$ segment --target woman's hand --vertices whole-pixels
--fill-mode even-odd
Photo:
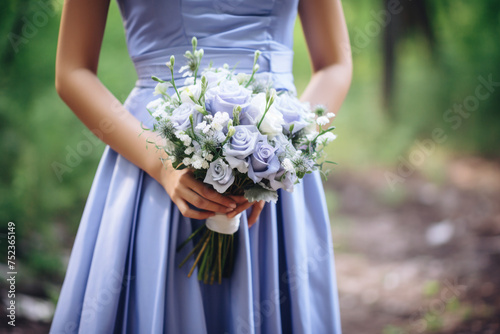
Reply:
[[[174,168],[169,160],[165,161],[166,168],[158,162],[162,169],[159,181],[167,192],[172,200],[177,206],[183,216],[196,219],[205,219],[214,215],[216,212],[225,214],[229,212],[233,212],[237,207],[237,202],[231,198],[223,195],[212,189],[202,182],[195,179],[191,169],[187,169],[178,170]],[[202,209],[202,212],[189,207],[190,204],[197,208]]]
[[[248,225],[249,227],[253,226],[256,222],[260,214],[264,207],[265,203],[264,201],[253,202],[249,202],[244,196],[231,196],[232,199],[237,202],[238,206],[232,211],[226,214],[228,218],[232,218],[241,212],[251,207],[253,208],[249,217],[248,215]]]

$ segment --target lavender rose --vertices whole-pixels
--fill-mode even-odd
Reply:
[[[308,120],[309,116],[306,106],[295,97],[287,94],[283,94],[285,95],[278,96],[273,105],[283,116],[284,122],[283,126],[286,134],[288,133],[291,125],[293,124],[293,128],[292,133],[295,133],[307,126],[309,124]]]
[[[232,73],[228,70],[222,69],[217,71],[209,70],[203,72],[203,75],[206,77],[208,86],[209,89],[213,88],[217,86],[223,81],[225,80],[227,76],[231,74]]]
[[[269,179],[271,175],[275,174],[279,170],[280,166],[280,162],[277,154],[277,149],[270,145],[266,139],[257,141],[254,153],[250,156],[248,170],[248,176],[256,183],[260,182],[264,178]]]
[[[205,102],[206,108],[211,114],[215,114],[217,112],[224,112],[229,114],[232,119],[233,109],[236,106],[241,106],[244,110],[250,101],[252,92],[244,87],[239,85],[236,81],[227,80],[222,82],[218,86],[208,89],[206,93],[206,98]]]
[[[220,193],[224,193],[233,183],[235,178],[233,171],[229,165],[224,162],[221,158],[211,162],[204,181],[205,183],[210,184],[214,187],[214,189]]]
[[[295,173],[288,171],[282,166],[280,166],[280,168],[276,174],[270,176],[269,181],[270,179],[270,185],[273,190],[277,190],[281,188],[282,188],[289,192],[292,192],[293,190],[294,185],[297,179],[297,177]]]
[[[172,112],[172,116],[170,118],[176,129],[181,130],[185,130],[191,126],[189,118],[190,115],[193,115],[194,126],[201,122],[204,116],[195,109],[193,104],[182,104]]]
[[[261,134],[255,125],[240,125],[234,127],[235,133],[230,140],[225,146],[224,150],[226,159],[230,166],[237,169],[242,173],[246,173],[248,170],[248,166],[247,157],[253,153],[257,142],[260,138],[262,140],[266,138]]]

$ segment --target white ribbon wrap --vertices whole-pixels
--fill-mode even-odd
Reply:
[[[220,213],[216,213],[214,216],[207,218],[206,223],[207,228],[213,231],[223,234],[227,234],[231,235],[235,233],[239,228],[241,215],[242,213],[237,214],[234,218],[229,218],[224,214]]]

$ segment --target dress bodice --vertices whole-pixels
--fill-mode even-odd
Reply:
[[[292,49],[293,39],[293,27],[296,17],[298,0],[217,0],[213,1],[201,0],[117,0],[121,11],[125,27],[129,54],[133,59],[138,56],[174,47],[189,47],[191,38],[195,35],[198,39],[200,47],[243,48],[265,51],[288,51]]]
[[[125,28],[128,50],[137,70],[139,78],[147,85],[151,74],[160,74],[167,75],[164,64],[172,54],[181,59],[184,52],[191,48],[191,37],[197,36],[199,48],[204,48],[206,65],[211,59],[215,66],[222,66],[224,62],[234,66],[237,62],[239,71],[251,70],[254,50],[263,51],[259,64],[262,72],[269,72],[277,74],[273,81],[279,81],[284,88],[293,89],[287,82],[293,82],[291,75],[293,54],[292,50],[293,40],[293,27],[297,13],[298,0],[217,0],[213,1],[203,0],[117,0],[120,8]]]

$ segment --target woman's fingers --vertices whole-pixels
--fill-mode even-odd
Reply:
[[[225,214],[233,210],[233,208],[221,205],[201,196],[189,188],[184,188],[178,192],[182,199],[190,203],[197,208],[204,210],[221,213]]]
[[[250,227],[255,224],[258,218],[264,207],[265,203],[264,201],[254,202],[253,207],[250,215],[248,218],[248,226]]]
[[[237,208],[237,203],[231,198],[227,196],[221,194],[215,190],[210,188],[202,182],[193,178],[188,181],[186,185],[190,187],[194,192],[207,199],[222,206],[233,209]]]
[[[228,213],[227,212],[227,217],[230,218],[232,218],[238,214],[251,207],[253,203],[247,201],[240,204],[232,211]]]
[[[196,219],[201,220],[206,219],[215,215],[216,214],[210,211],[200,211],[192,209],[189,206],[183,199],[178,199],[175,203],[177,206],[179,210],[184,217]]]
[[[237,204],[242,204],[246,202],[248,202],[248,200],[243,196],[238,196],[230,195],[229,197],[234,200]]]

